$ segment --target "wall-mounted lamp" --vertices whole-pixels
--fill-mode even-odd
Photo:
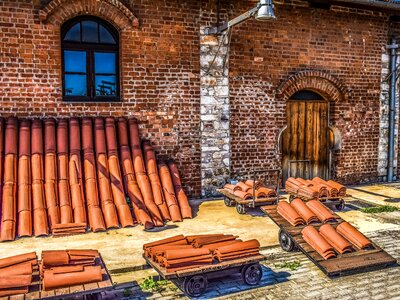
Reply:
[[[236,25],[254,16],[256,20],[261,21],[265,21],[272,20],[276,19],[274,12],[274,8],[273,5],[272,0],[260,0],[256,7],[229,21],[224,23],[217,27],[209,27],[205,29],[205,34],[210,35],[217,35],[227,30],[231,27]]]

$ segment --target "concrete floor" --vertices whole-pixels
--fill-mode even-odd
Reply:
[[[132,281],[139,276],[145,276],[149,271],[135,272],[144,266],[145,262],[142,256],[142,245],[145,243],[179,234],[228,233],[238,235],[241,239],[246,240],[255,238],[259,240],[262,247],[270,247],[278,245],[278,228],[269,218],[265,217],[258,211],[251,211],[249,215],[239,215],[234,207],[226,207],[222,200],[216,200],[202,202],[194,200],[193,205],[196,218],[175,224],[169,222],[166,227],[153,230],[146,233],[141,226],[116,230],[100,233],[92,233],[76,236],[60,238],[23,238],[13,242],[2,243],[0,249],[0,258],[36,250],[39,255],[42,250],[87,248],[98,249],[101,253],[111,273],[114,283],[120,283]],[[353,223],[363,232],[373,231],[383,229],[400,228],[399,222],[400,214],[390,213],[391,218],[378,218],[374,215],[365,214],[358,211],[348,209],[339,213],[341,217]],[[400,190],[393,185],[373,185],[354,188],[348,191],[354,197],[348,200],[365,200],[378,204],[388,204],[395,205],[400,207],[400,203],[385,203],[387,199],[400,197]]]

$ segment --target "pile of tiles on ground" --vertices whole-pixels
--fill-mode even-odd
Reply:
[[[353,251],[353,247],[360,249],[366,249],[371,247],[372,243],[360,232],[357,229],[347,222],[343,222],[335,228],[329,224],[325,224],[319,228],[319,232],[314,226],[306,226],[302,231],[303,239],[325,259],[336,257],[336,253],[342,254],[344,253]]]
[[[40,274],[42,281],[42,287],[44,291],[89,283],[102,282],[102,272],[101,267],[98,263],[98,258],[101,256],[97,250],[50,250],[48,251],[43,251],[40,263]]]
[[[305,204],[301,199],[297,198],[290,203],[284,201],[280,201],[277,206],[277,212],[293,226],[296,226],[308,224],[315,222],[321,222],[323,223],[336,220],[335,215],[324,205],[319,201],[315,200],[307,201]]]
[[[135,119],[115,118],[72,118],[68,119],[20,120],[10,117],[6,121],[0,117],[0,201],[1,206],[0,241],[13,241],[16,237],[48,235],[51,231],[57,236],[61,236],[83,233],[88,225],[93,232],[102,231],[113,228],[133,226],[137,222],[149,229],[155,226],[163,226],[165,221],[181,221],[185,218],[192,218],[192,212],[182,187],[178,169],[174,162],[157,162],[154,150],[148,141],[141,143],[138,124]]]
[[[260,181],[248,180],[244,182],[239,182],[235,185],[231,184],[225,184],[224,189],[238,197],[244,200],[251,200],[255,197],[257,199],[263,199],[275,197],[277,196],[276,190],[268,188]]]
[[[37,266],[37,261],[36,252],[31,253],[23,254],[11,257],[0,259],[0,297],[2,297],[20,294],[26,294],[29,290],[29,286],[31,286],[33,279],[33,271]]]
[[[210,234],[206,235],[196,235],[188,236],[178,235],[165,239],[145,244],[143,247],[145,256],[151,259],[156,263],[165,268],[169,272],[203,266],[210,265],[216,261],[220,262],[230,260],[259,255],[259,249],[260,245],[257,240],[241,241],[237,236],[221,234]]]
[[[305,180],[301,178],[295,178],[291,177],[287,179],[285,184],[285,188],[288,193],[291,193],[307,199],[321,198],[326,197],[342,197],[346,196],[346,187],[332,180],[326,181],[318,177],[313,178],[312,180]]]

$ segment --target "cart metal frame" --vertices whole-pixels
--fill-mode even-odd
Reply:
[[[244,282],[249,285],[255,286],[258,285],[262,277],[262,269],[259,263],[267,258],[261,254],[259,255],[226,261],[220,263],[216,263],[199,267],[190,268],[177,271],[169,272],[163,267],[146,256],[143,256],[147,263],[164,279],[170,280],[188,296],[193,297],[199,297],[206,291],[208,284],[208,280],[227,276],[231,274],[240,273]]]

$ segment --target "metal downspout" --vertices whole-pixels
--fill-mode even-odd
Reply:
[[[387,178],[387,182],[393,182],[394,155],[394,142],[395,120],[395,109],[396,87],[396,62],[397,60],[396,55],[396,51],[398,46],[396,43],[396,39],[392,37],[392,43],[387,47],[391,50],[390,59],[391,81],[390,88],[389,111],[389,130],[388,153],[388,157]]]

